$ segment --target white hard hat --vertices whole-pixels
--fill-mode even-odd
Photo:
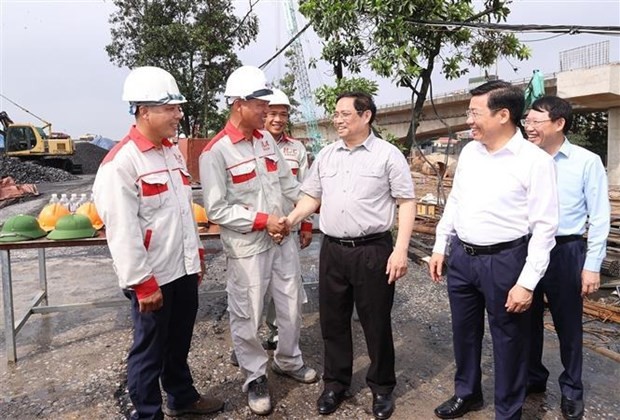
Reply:
[[[281,90],[276,88],[273,89],[273,94],[266,98],[267,99],[269,100],[269,105],[284,105],[290,107],[291,105],[287,95]]]
[[[121,100],[136,104],[143,104],[145,103],[163,105],[164,104],[181,104],[187,102],[185,98],[180,92],[176,82],[173,76],[165,70],[157,67],[146,66],[136,68],[130,72],[125,81]]]
[[[245,100],[252,99],[259,99],[268,100],[265,97],[272,94],[272,90],[268,88],[265,74],[259,68],[252,66],[242,66],[234,71],[227,79],[224,96],[228,98],[240,98]]]

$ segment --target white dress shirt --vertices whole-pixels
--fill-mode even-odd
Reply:
[[[456,234],[461,241],[476,245],[490,245],[511,241],[531,233],[526,262],[516,283],[532,291],[546,271],[549,261],[549,253],[554,246],[559,214],[556,172],[552,157],[523,138],[518,130],[502,149],[490,154],[482,143],[474,140],[464,148],[460,155],[452,189],[436,231],[436,241],[433,251],[445,255],[450,237]]]

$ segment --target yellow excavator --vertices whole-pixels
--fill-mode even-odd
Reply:
[[[74,141],[70,138],[60,138],[52,132],[51,124],[11,100],[0,93],[0,96],[41,121],[44,125],[40,127],[25,123],[14,123],[5,111],[0,111],[0,131],[4,138],[4,154],[26,160],[36,161],[43,165],[59,168],[72,173],[82,173],[81,165],[75,164],[71,159],[74,154]]]

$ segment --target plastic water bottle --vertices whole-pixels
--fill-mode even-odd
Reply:
[[[66,208],[69,209],[69,198],[68,198],[66,193],[62,193],[60,198],[59,203],[60,204]]]
[[[88,203],[89,201],[86,193],[82,193],[80,196],[80,197],[76,206],[76,210],[81,206],[84,204]]]
[[[68,210],[72,213],[76,211],[78,203],[79,199],[77,193],[72,193],[69,202]]]
[[[50,204],[58,203],[59,202],[59,198],[57,193],[53,193],[50,198],[49,203]]]

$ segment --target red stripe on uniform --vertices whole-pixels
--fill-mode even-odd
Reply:
[[[291,168],[292,174],[296,176],[298,172],[298,168]]]
[[[152,235],[152,231],[151,229],[147,229],[145,233],[144,246],[147,251],[149,248]]]
[[[142,181],[142,195],[146,197],[147,196],[154,196],[162,193],[168,190],[168,188],[167,184],[152,184],[146,183],[143,179]]]
[[[274,161],[269,159],[265,159],[267,171],[270,172],[278,171],[277,170],[277,162]]]
[[[256,173],[257,172],[253,171],[252,172],[244,174],[238,175],[232,175],[232,180],[233,184],[237,184],[241,183],[246,182],[256,177]]]
[[[186,175],[182,172],[180,172],[181,177],[182,179],[183,185],[188,185],[189,187],[190,183],[189,176]]]

